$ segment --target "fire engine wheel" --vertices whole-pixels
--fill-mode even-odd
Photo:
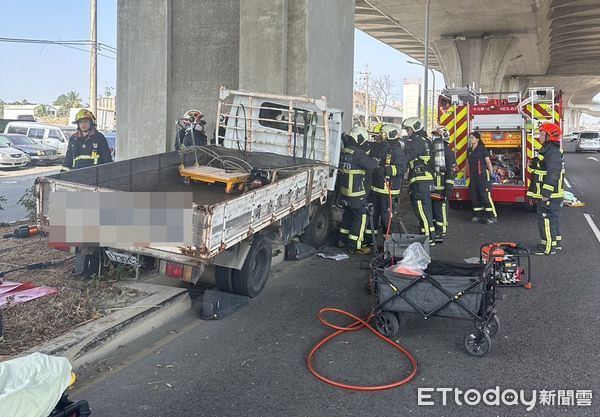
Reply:
[[[388,311],[385,311],[378,313],[375,319],[375,326],[376,330],[384,336],[390,338],[397,336],[399,332],[400,328],[400,324],[396,314]]]
[[[461,209],[463,208],[463,204],[462,201],[454,200],[450,200],[449,203],[449,207],[452,209]]]
[[[487,332],[475,332],[467,335],[464,340],[464,346],[467,351],[471,356],[480,357],[486,355],[489,351],[491,347],[491,339]]]
[[[317,205],[311,217],[309,224],[301,238],[302,242],[314,247],[317,248],[324,246],[328,241],[332,225],[332,221],[331,208],[329,204],[325,204],[321,205]]]

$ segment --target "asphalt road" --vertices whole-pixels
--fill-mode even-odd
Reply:
[[[8,200],[4,206],[4,210],[0,211],[0,222],[9,222],[23,219],[27,217],[27,212],[24,207],[20,206],[17,202],[23,195],[27,189],[33,186],[35,179],[40,176],[50,175],[58,172],[59,167],[54,166],[49,167],[35,167],[27,170],[9,171],[0,171],[0,196],[3,196]]]
[[[567,177],[571,189],[588,206],[562,209],[563,251],[553,257],[533,258],[533,289],[501,288],[497,307],[501,324],[490,353],[482,358],[469,357],[463,348],[463,337],[472,330],[472,322],[439,318],[424,321],[418,317],[409,317],[398,340],[415,355],[419,368],[415,379],[404,387],[373,393],[343,391],[316,380],[306,369],[306,355],[313,345],[330,332],[317,322],[316,313],[323,307],[343,308],[362,316],[367,315],[371,301],[363,289],[367,273],[359,268],[359,257],[338,262],[314,258],[296,263],[286,262],[275,268],[264,292],[245,309],[221,320],[208,322],[196,319],[192,312],[175,323],[126,348],[83,373],[73,398],[89,400],[95,416],[407,416],[600,416],[600,282],[598,278],[600,243],[583,214],[589,214],[596,225],[600,225],[600,162],[587,158],[597,155],[567,154]],[[317,367],[329,377],[354,384],[383,384],[405,377],[410,367],[406,359],[364,330],[335,340],[316,358]],[[499,225],[471,224],[469,210],[451,210],[448,242],[432,250],[434,259],[459,260],[477,255],[480,244],[491,241],[517,241],[533,246],[539,238],[534,214],[512,206],[499,206]],[[531,412],[523,406],[456,405],[451,397],[444,408],[441,394],[433,394],[434,406],[418,405],[418,388],[424,388],[493,389],[498,386],[501,392],[509,389],[524,390],[528,400],[537,389],[537,403]],[[541,390],[593,390],[592,407],[540,405]]]

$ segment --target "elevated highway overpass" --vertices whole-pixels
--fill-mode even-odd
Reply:
[[[191,108],[201,108],[207,116],[210,137],[215,123],[216,107],[219,86],[293,95],[326,96],[330,104],[350,115],[352,107],[354,32],[355,27],[420,61],[424,59],[425,0],[153,0],[118,0],[117,114],[119,118],[117,152],[119,159],[173,150],[175,119]],[[599,115],[600,107],[592,102],[600,87],[600,0],[431,0],[430,27],[430,61],[433,68],[442,71],[448,85],[470,86],[487,91],[524,91],[531,86],[553,86],[564,91],[567,108],[565,120],[571,125],[577,125],[581,112]],[[344,129],[349,127],[351,117],[346,117]]]
[[[583,112],[593,115],[600,115],[600,106],[592,101],[600,91],[600,2],[596,0],[506,0],[499,2],[476,0],[430,0],[430,62],[432,67],[442,72],[448,85],[464,86],[469,85],[484,91],[524,91],[529,87],[553,86],[564,91],[568,123],[578,124],[579,115]],[[426,0],[355,0],[355,23],[356,27],[398,50],[422,62],[425,54],[424,39]]]

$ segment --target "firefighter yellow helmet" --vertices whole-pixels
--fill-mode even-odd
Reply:
[[[401,130],[397,125],[393,124],[386,124],[381,128],[382,135],[384,139],[393,140],[398,139],[400,136]]]
[[[93,113],[88,109],[80,109],[77,113],[75,119],[75,124],[79,122],[80,120],[85,119],[89,119],[92,124],[96,124],[96,119]]]
[[[402,121],[402,128],[405,129],[410,128],[414,131],[417,132],[423,128],[423,124],[421,120],[417,117],[410,117]]]
[[[373,127],[372,132],[376,134],[380,134],[384,125],[384,123],[383,122],[379,122]]]
[[[359,146],[364,144],[364,143],[368,141],[369,137],[369,133],[366,128],[359,126],[354,128],[350,131],[350,135]]]

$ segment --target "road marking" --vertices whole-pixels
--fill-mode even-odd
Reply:
[[[588,223],[595,235],[598,241],[600,242],[600,231],[593,220],[589,214],[585,213],[584,212],[584,217],[585,217]]]
[[[587,159],[590,159],[595,161],[598,162],[598,159],[594,157],[587,157]]]
[[[564,182],[567,188],[571,188],[571,186],[566,177],[564,178]]]

